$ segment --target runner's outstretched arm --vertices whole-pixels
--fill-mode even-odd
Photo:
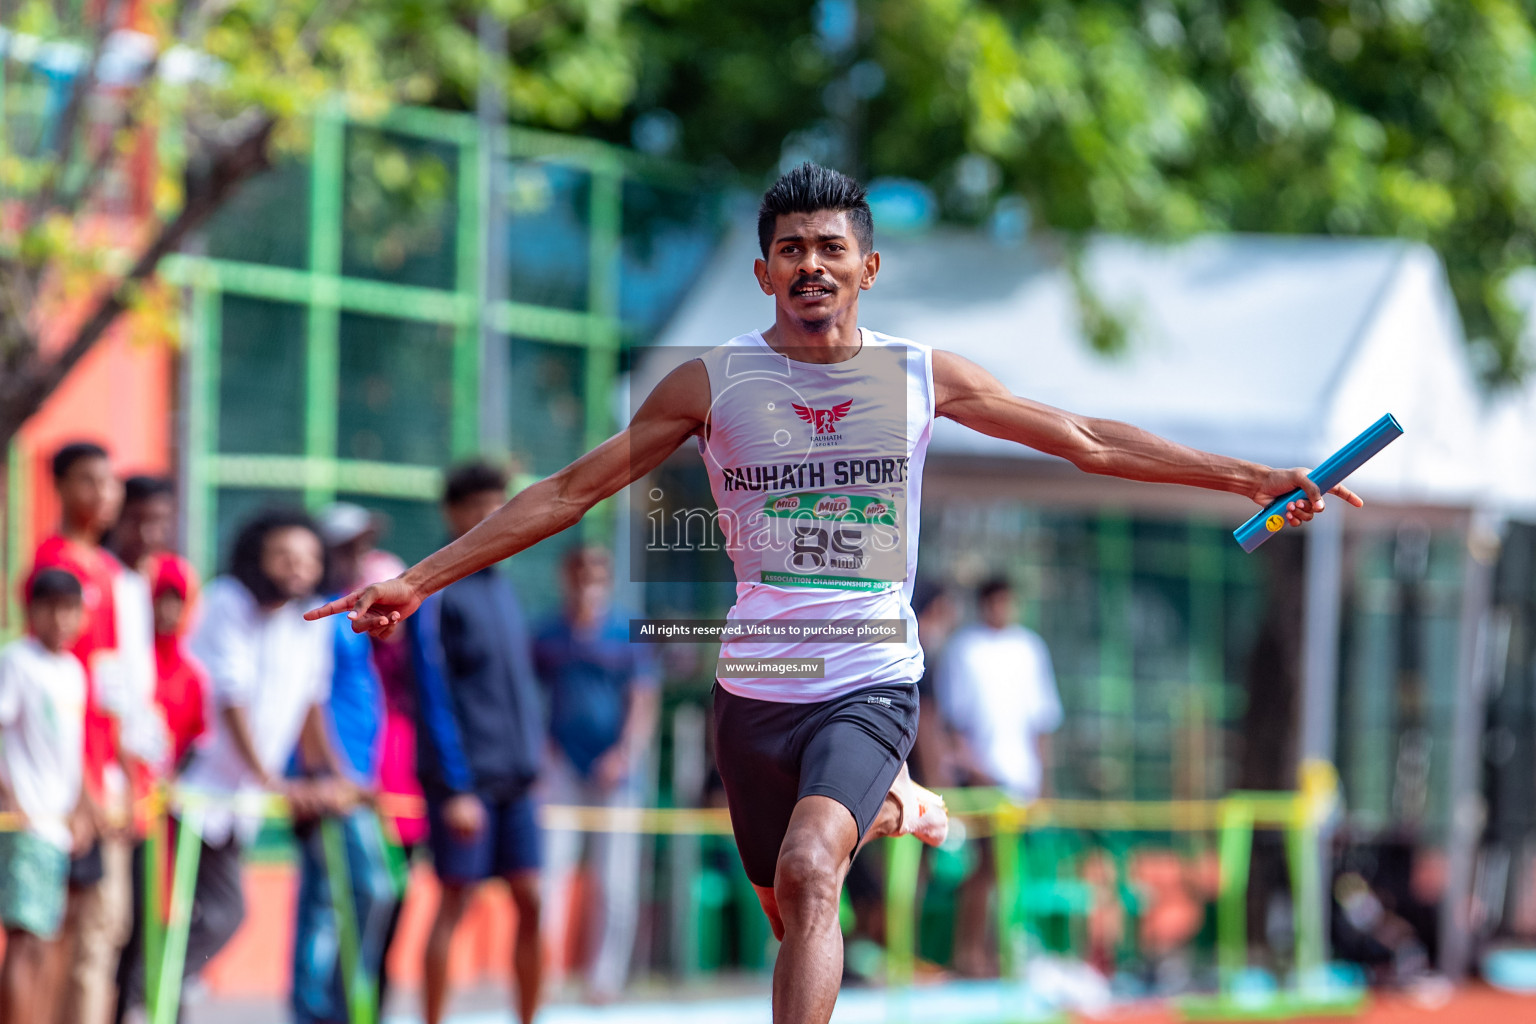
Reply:
[[[674,369],[657,385],[625,429],[554,474],[525,488],[472,530],[405,571],[395,579],[373,584],[305,613],[312,620],[349,610],[355,631],[385,637],[427,597],[455,581],[521,551],[577,523],[590,508],[655,468],[690,436],[700,431],[707,413],[710,392],[707,374],[699,360],[692,360]]]
[[[1287,505],[1286,520],[1293,526],[1309,520],[1324,508],[1323,495],[1303,468],[1279,469],[1186,447],[1122,422],[1081,416],[1013,395],[989,371],[953,353],[934,350],[933,363],[936,412],[984,434],[1016,442],[1062,458],[1086,472],[1148,482],[1181,484],[1240,494],[1264,507],[1280,496],[1300,488],[1307,498]],[[1329,491],[1358,507],[1363,500],[1341,484]]]

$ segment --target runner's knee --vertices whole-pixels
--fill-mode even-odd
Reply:
[[[839,894],[841,861],[821,844],[804,844],[792,846],[788,845],[782,850],[777,864],[774,891],[779,908],[792,907],[797,908],[816,902],[836,903]]]

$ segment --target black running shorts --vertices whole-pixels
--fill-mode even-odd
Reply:
[[[754,886],[773,886],[777,859],[796,802],[806,796],[821,795],[837,801],[851,812],[861,837],[868,831],[915,739],[919,712],[915,685],[877,686],[819,703],[780,703],[735,696],[717,684],[713,694],[714,751],[728,802],[737,847],[747,875]]]

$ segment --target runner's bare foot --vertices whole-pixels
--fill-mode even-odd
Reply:
[[[942,797],[911,780],[907,765],[903,763],[899,773],[891,787],[890,792],[902,809],[902,820],[897,835],[915,835],[924,843],[931,846],[939,846],[946,840],[949,825],[947,811]]]

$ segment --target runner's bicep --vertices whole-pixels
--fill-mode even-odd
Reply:
[[[986,435],[1008,440],[1076,462],[1089,448],[1091,442],[1081,417],[1045,404],[1013,394],[989,371],[953,353],[934,350],[935,413]]]
[[[689,438],[702,433],[707,416],[710,391],[708,376],[701,361],[694,359],[672,370],[647,397],[623,434],[628,444],[628,459],[634,470],[629,479],[637,479],[656,467]]]

